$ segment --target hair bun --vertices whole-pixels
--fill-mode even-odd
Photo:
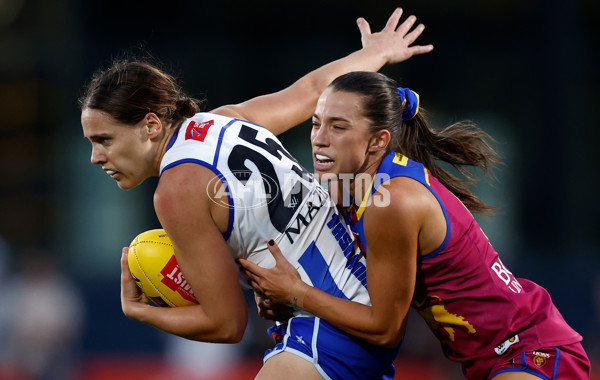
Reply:
[[[180,115],[184,117],[191,117],[199,111],[199,107],[195,100],[190,98],[186,97],[177,100],[175,114]]]

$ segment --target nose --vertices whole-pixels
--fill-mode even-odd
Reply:
[[[327,128],[324,126],[322,126],[318,128],[313,128],[311,132],[311,142],[313,146],[327,146],[329,142],[329,138]]]
[[[106,162],[106,155],[101,147],[100,147],[93,145],[92,147],[92,151],[90,160],[92,164],[96,164],[97,165],[102,164]]]

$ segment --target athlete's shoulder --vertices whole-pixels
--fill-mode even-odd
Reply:
[[[425,198],[422,193],[426,188],[412,179],[405,177],[394,177],[379,186],[371,198],[371,202],[366,206],[363,218],[363,225],[365,237],[370,247],[374,248],[373,241],[377,241],[376,246],[381,247],[385,246],[396,247],[404,252],[416,243],[414,237],[419,235],[419,231],[422,225],[425,213],[428,205],[424,202]]]
[[[431,192],[419,182],[410,177],[404,176],[393,177],[379,185],[374,194],[374,198],[370,205],[370,209],[379,209],[379,213],[385,212],[392,213],[416,213],[425,204],[431,201]]]
[[[428,172],[423,164],[413,160],[398,152],[390,152],[383,158],[375,178],[373,179],[374,187],[371,201],[369,207],[371,217],[376,216],[375,219],[403,221],[411,220],[412,221],[426,210],[431,200],[431,192],[429,188]]]
[[[208,112],[200,112],[189,118],[184,120],[180,128],[187,134],[189,132],[194,129],[197,130],[206,130],[214,126],[215,129],[220,128],[226,126],[238,119],[231,117]]]
[[[380,172],[387,172],[391,174],[397,174],[422,173],[424,169],[424,165],[408,157],[401,153],[392,151],[384,157],[380,166]]]
[[[199,188],[210,189],[206,185],[214,178],[215,174],[208,168],[202,165],[190,165],[188,162],[184,161],[170,167],[162,173],[158,184],[154,194],[154,204],[158,217],[170,217],[177,218],[177,214],[181,214],[183,210],[194,208],[202,204],[206,205],[209,204],[207,191],[198,191]]]
[[[391,178],[404,177],[411,178],[427,186],[430,186],[429,173],[423,164],[413,160],[400,153],[392,151],[383,158],[378,169],[376,176],[374,179],[374,189],[378,189],[379,185],[388,182]]]
[[[213,163],[215,154],[219,148],[223,130],[235,119],[219,115],[208,113],[198,113],[193,116],[184,120],[169,142],[166,147],[166,151],[161,161],[161,174],[165,170],[176,165],[187,162],[206,163]]]

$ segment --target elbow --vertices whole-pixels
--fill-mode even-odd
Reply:
[[[241,342],[244,335],[247,323],[247,320],[237,319],[232,319],[228,320],[223,320],[211,329],[211,333],[207,335],[206,333],[193,334],[188,336],[183,336],[186,338],[192,340],[205,342],[233,344]]]
[[[231,332],[230,334],[224,334],[215,339],[212,343],[233,344],[240,343],[243,337],[243,332],[239,333],[235,332]]]
[[[238,343],[242,340],[247,324],[247,320],[237,319],[231,319],[233,320],[224,321],[221,325],[218,332],[219,337],[217,343]]]
[[[387,348],[394,348],[398,346],[401,342],[404,335],[404,331],[400,332],[392,332],[380,334],[373,336],[369,339],[365,339],[370,342],[369,343]]]
[[[234,326],[230,326],[224,335],[223,334],[224,339],[222,343],[240,343],[244,335],[246,327],[246,323],[242,323],[244,324],[237,324]]]
[[[388,348],[394,348],[398,346],[402,341],[406,328],[406,324],[407,318],[397,323],[388,323],[381,329],[376,333],[372,334],[367,338],[365,340],[372,344]]]

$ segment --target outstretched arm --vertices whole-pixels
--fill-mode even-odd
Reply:
[[[412,45],[424,30],[424,26],[420,24],[411,31],[416,20],[416,16],[410,16],[398,26],[402,13],[402,9],[397,8],[390,17],[385,27],[380,32],[372,33],[368,22],[360,17],[357,22],[361,35],[363,48],[345,57],[325,65],[309,73],[301,78],[290,86],[278,92],[254,98],[240,104],[223,106],[212,111],[218,114],[244,119],[264,126],[275,134],[279,134],[297,125],[310,118],[315,109],[318,98],[325,88],[337,77],[343,74],[354,71],[377,71],[385,65],[399,63],[415,55],[424,54],[433,50],[433,45]]]

